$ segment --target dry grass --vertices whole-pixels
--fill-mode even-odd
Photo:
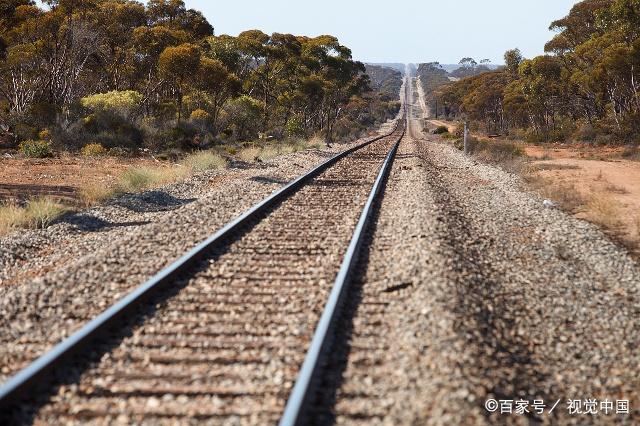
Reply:
[[[78,192],[80,197],[81,202],[87,207],[89,207],[103,202],[116,195],[118,192],[117,188],[112,186],[101,184],[88,184],[81,187]]]
[[[140,168],[132,168],[125,171],[120,178],[117,189],[123,192],[139,192],[153,187],[165,185],[189,176],[190,170],[183,167],[158,167],[156,168],[142,167]]]
[[[205,151],[185,157],[179,165],[154,167],[135,167],[124,171],[115,185],[101,184],[87,184],[79,188],[78,192],[81,204],[85,207],[90,207],[101,203],[119,194],[130,192],[139,192],[178,181],[187,177],[196,172],[226,167],[226,161],[219,155],[209,151]],[[0,204],[0,235],[4,235],[12,230],[22,228],[45,228],[61,215],[71,209],[49,198],[38,198],[29,201],[23,206],[12,204]]]
[[[321,149],[325,147],[326,146],[326,142],[324,138],[319,135],[314,135],[312,138],[307,141],[307,148],[310,149]]]
[[[543,163],[541,164],[539,163],[534,165],[535,169],[540,171],[563,170],[577,170],[582,168],[576,165],[564,164]]]
[[[274,146],[266,146],[260,150],[260,152],[257,157],[260,161],[266,161],[294,151],[285,152],[284,147]]]
[[[625,195],[630,193],[627,189],[621,186],[618,186],[614,184],[608,182],[607,184],[606,182],[604,189],[608,192],[621,195]]]
[[[523,178],[527,184],[544,198],[554,201],[565,210],[574,213],[582,210],[587,202],[587,200],[577,189],[573,184],[568,184],[560,182],[555,182],[551,179],[541,176],[530,170],[523,174]]]
[[[525,182],[543,197],[551,200],[558,204],[560,208],[572,214],[580,213],[581,217],[601,227],[630,249],[636,250],[640,241],[640,216],[635,220],[635,229],[625,229],[623,218],[623,209],[620,203],[615,198],[600,191],[592,190],[591,194],[585,195],[581,194],[574,185],[556,181],[537,174],[534,172],[523,175]]]
[[[588,200],[586,204],[586,213],[589,220],[608,229],[614,230],[618,228],[622,225],[621,214],[621,210],[618,203],[614,199],[607,197],[592,195]]]
[[[237,153],[237,157],[241,160],[247,162],[254,162],[258,157],[261,151],[261,149],[256,147],[249,147],[241,150]]]
[[[24,207],[14,204],[6,204],[0,206],[0,234],[5,234],[17,228],[46,228],[57,218],[69,210],[64,206],[50,198],[44,197],[29,200]]]
[[[246,162],[267,161],[280,156],[308,149],[321,149],[326,145],[324,141],[321,137],[316,135],[308,140],[298,139],[270,143],[260,146],[250,146],[239,151],[236,155],[237,158]]]
[[[218,154],[211,151],[202,151],[190,155],[184,158],[181,163],[183,165],[190,168],[193,172],[200,172],[217,169],[225,168],[227,164],[224,158]]]
[[[185,157],[178,166],[143,167],[130,168],[121,175],[118,182],[115,186],[107,186],[96,184],[87,185],[81,188],[79,192],[82,202],[87,207],[98,204],[121,193],[130,192],[138,192],[175,182],[185,178],[194,173],[214,169],[225,168],[227,164],[225,159],[218,154],[211,151],[203,151]]]
[[[498,166],[503,169],[510,172],[517,173],[521,171],[525,165],[526,156],[523,147],[519,144],[509,141],[485,139],[478,139],[474,137],[470,137],[468,141],[468,146],[471,154],[480,161],[486,163]],[[460,150],[464,150],[463,139],[456,139],[453,145]]]
[[[31,224],[37,228],[46,228],[58,217],[68,210],[65,206],[47,197],[43,197],[28,201],[25,210]]]
[[[0,206],[0,235],[4,235],[14,229],[24,227],[27,223],[27,218],[26,214],[25,209],[16,205],[12,204],[5,204]]]

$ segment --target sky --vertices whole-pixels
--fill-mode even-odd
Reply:
[[[355,59],[366,62],[418,63],[436,61],[445,64],[458,63],[462,57],[472,57],[479,61],[487,57],[495,64],[502,64],[504,51],[518,47],[527,59],[543,53],[544,45],[555,34],[547,29],[551,22],[566,15],[577,0],[407,0],[397,3],[393,0],[316,0],[312,2],[301,0],[185,0],[187,7],[202,11],[218,34],[236,35],[247,29],[259,29],[269,34],[275,32],[312,36],[327,34],[336,35],[342,44],[350,48]]]
[[[327,34],[336,35],[342,44],[352,49],[354,58],[366,62],[385,62],[416,63],[434,61],[442,63],[457,63],[463,57],[469,56],[478,60],[487,58],[497,65],[503,63],[503,55],[506,50],[519,47],[526,58],[543,54],[544,44],[555,35],[547,29],[551,22],[566,15],[577,0],[409,0],[398,2],[391,0],[317,0],[312,2],[300,0],[186,0],[187,7],[202,11],[214,28],[216,33],[235,35],[247,29],[259,29],[269,34],[275,32],[312,36]]]

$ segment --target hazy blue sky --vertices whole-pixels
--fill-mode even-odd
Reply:
[[[317,0],[313,1],[289,0],[186,0],[187,6],[202,11],[215,28],[216,33],[236,35],[243,30],[257,28],[267,33],[282,32],[313,36],[323,34],[337,35],[341,42],[351,48],[356,59],[369,62],[421,62],[435,60],[445,63],[457,63],[462,56],[471,56],[477,59],[489,58],[495,63],[502,63],[503,51],[518,46],[527,58],[542,53],[544,44],[554,35],[547,29],[552,20],[565,16],[577,0],[410,0],[404,1],[382,0]]]
[[[502,63],[502,55],[507,49],[519,47],[527,58],[543,53],[543,45],[554,35],[547,28],[554,19],[565,16],[578,0],[408,0],[404,1],[382,0],[315,0],[311,2],[299,0],[186,0],[187,7],[202,11],[215,28],[217,34],[237,35],[241,31],[257,28],[267,33],[280,32],[312,36],[323,34],[336,35],[343,44],[351,48],[356,59],[368,62],[423,62],[436,60],[442,63],[457,63],[463,56],[471,56],[477,59],[489,58],[495,63]]]

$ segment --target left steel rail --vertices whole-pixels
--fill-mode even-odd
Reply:
[[[305,174],[292,181],[243,213],[154,276],[101,313],[64,340],[13,376],[0,387],[0,411],[16,405],[34,387],[49,379],[55,370],[92,343],[98,340],[108,331],[112,329],[143,303],[155,294],[167,288],[182,274],[204,259],[211,250],[231,237],[244,226],[258,219],[270,209],[297,191],[309,181],[345,157],[381,139],[392,136],[398,129],[398,121],[391,132],[373,138],[334,156]]]

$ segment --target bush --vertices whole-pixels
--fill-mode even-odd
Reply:
[[[48,129],[44,129],[38,133],[40,134],[38,135],[40,140],[51,141],[52,137],[51,131]]]
[[[125,157],[129,155],[129,153],[125,148],[119,147],[113,147],[108,150],[108,155],[114,157]]]
[[[225,152],[230,155],[236,155],[238,151],[238,149],[234,147],[230,146],[225,146],[224,149]]]
[[[52,154],[51,145],[49,141],[39,140],[27,140],[22,142],[19,146],[20,152],[22,152],[25,156],[33,158],[43,158],[50,157]]]
[[[526,135],[526,141],[530,143],[537,144],[552,142],[564,142],[570,139],[576,131],[576,124],[567,119],[558,119],[555,128],[544,129],[540,130],[532,129],[527,130]]]
[[[201,109],[197,109],[193,111],[192,111],[190,115],[190,119],[191,121],[204,122],[210,119],[211,118],[210,114],[206,111]]]
[[[190,168],[194,171],[199,172],[226,167],[226,160],[219,155],[210,151],[202,151],[188,156],[183,159],[182,164]]]
[[[15,133],[17,140],[32,140],[38,138],[38,134],[37,130],[34,126],[24,123],[17,123],[14,128],[13,132]]]
[[[130,116],[133,112],[140,104],[142,100],[142,96],[139,92],[128,90],[130,91],[114,91],[106,93],[96,94],[82,98],[80,102],[82,106],[95,112],[107,111],[120,115],[125,118]]]
[[[442,134],[449,133],[448,128],[445,126],[439,126],[431,133],[438,135]]]
[[[580,142],[592,142],[596,140],[597,135],[596,131],[592,124],[586,123],[580,123],[577,128],[573,135],[573,139]]]
[[[287,121],[285,128],[286,135],[289,137],[301,136],[304,135],[304,127],[302,119],[297,116],[291,116]]]
[[[468,141],[468,145],[470,153],[481,158],[483,160],[490,163],[497,164],[509,163],[517,159],[524,157],[525,153],[523,148],[516,143],[505,141],[491,141],[479,140],[473,137],[469,137]],[[464,142],[462,139],[458,139],[453,145],[460,150],[464,150]]]
[[[228,127],[231,137],[235,140],[245,141],[257,138],[260,128],[263,108],[263,104],[259,101],[249,96],[244,95],[232,100],[227,103],[224,110],[223,119],[221,119],[221,127]]]
[[[79,138],[85,142],[95,143],[99,143],[105,147],[109,148],[117,146],[133,148],[141,146],[143,139],[142,131],[138,127],[119,115],[112,112],[104,111],[99,111],[88,116],[83,119]]]
[[[107,154],[107,150],[99,143],[92,143],[83,147],[81,151],[81,154],[86,157],[96,157],[103,156]]]

